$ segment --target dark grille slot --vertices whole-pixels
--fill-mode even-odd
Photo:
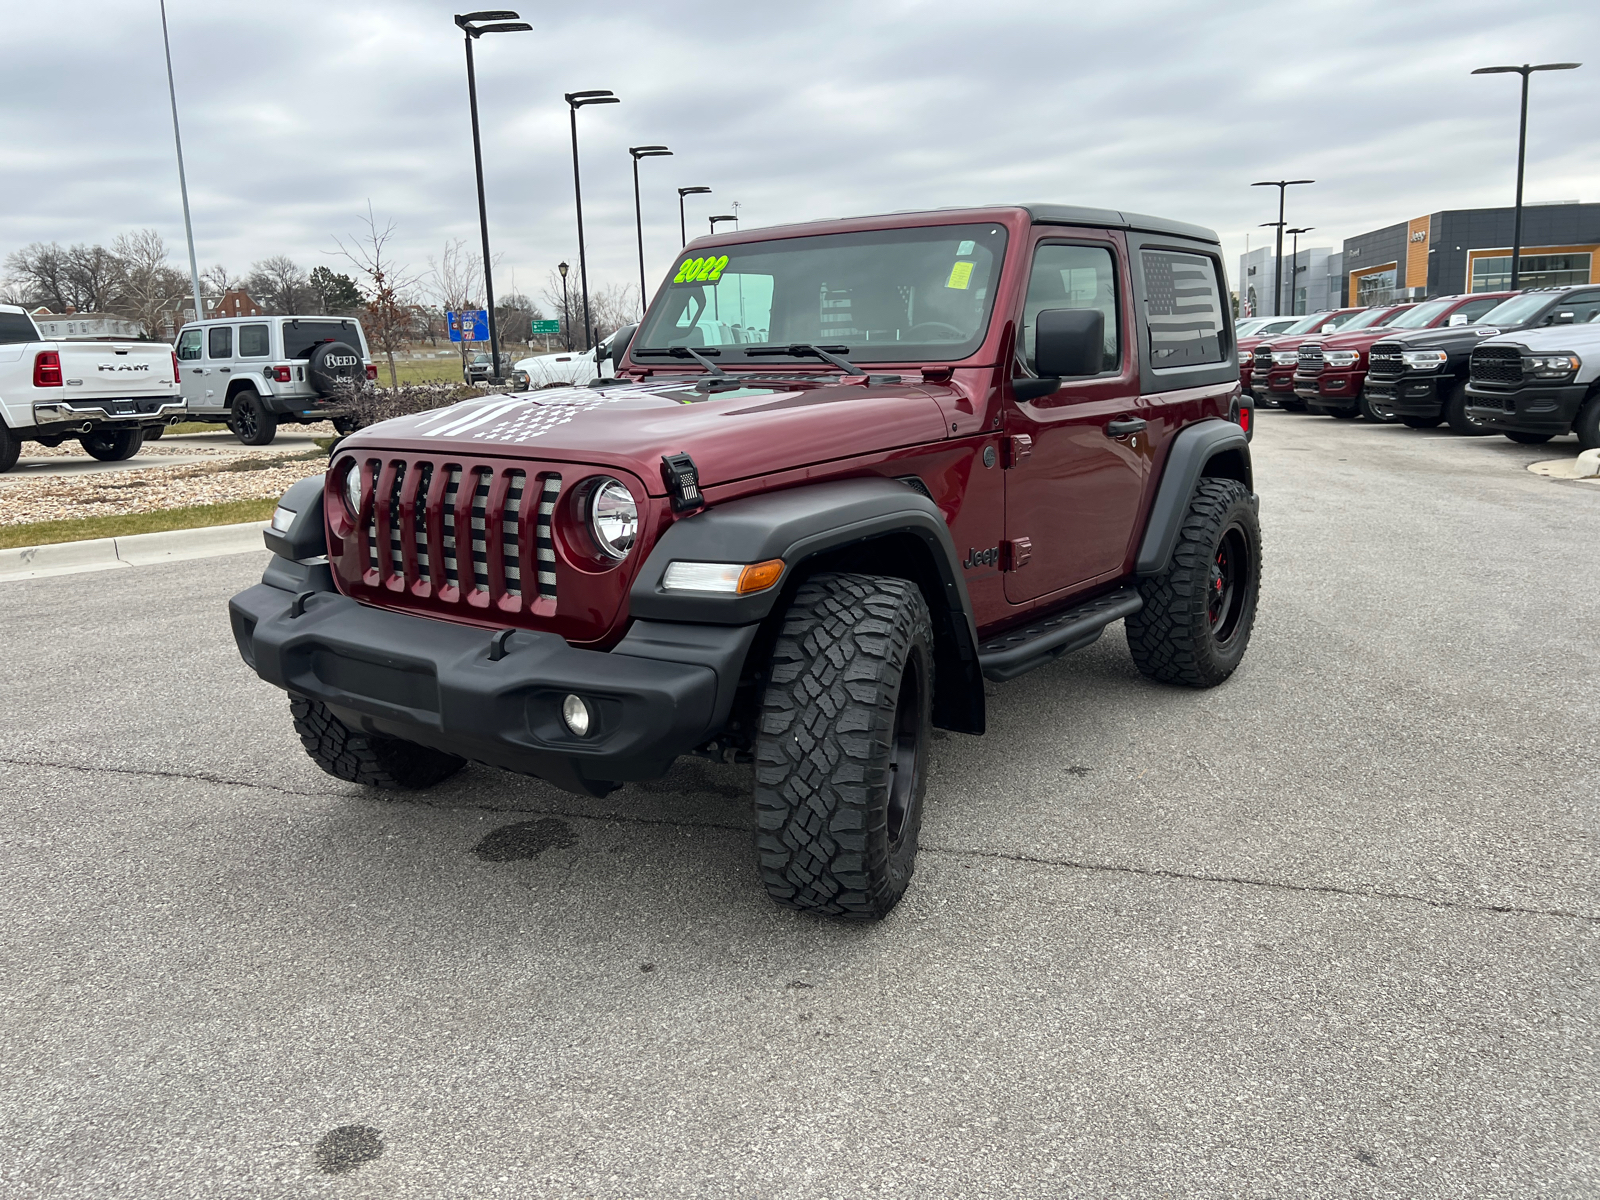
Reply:
[[[415,465],[419,478],[416,490],[413,518],[418,576],[420,580],[431,583],[433,578],[431,569],[427,525],[427,501],[433,477],[433,463],[423,462]]]
[[[1387,378],[1398,377],[1403,373],[1402,347],[1390,344],[1376,344],[1369,352],[1369,377]]]
[[[365,537],[368,553],[367,569],[375,572],[379,570],[380,562],[377,525],[379,499],[376,494],[381,482],[382,463],[378,460],[370,460],[364,465],[363,482],[363,491],[367,514]]]
[[[1513,347],[1478,347],[1472,354],[1470,366],[1470,376],[1473,382],[1505,384],[1521,384],[1523,377],[1523,369],[1520,351]]]
[[[509,483],[501,521],[501,538],[506,594],[520,597],[522,593],[521,582],[521,552],[518,530],[522,499],[527,475],[521,471],[511,471],[509,475]]]
[[[556,473],[543,476],[543,485],[540,492],[535,533],[537,572],[537,593],[540,598],[554,600],[557,594],[556,557],[553,536],[553,516],[561,485],[561,476]]]
[[[388,530],[390,575],[403,575],[403,556],[401,526],[401,501],[403,484],[407,471],[407,464],[403,461],[395,461],[393,481],[387,500],[389,508]]]
[[[473,590],[487,591],[489,587],[487,556],[487,507],[492,473],[485,469],[474,471],[476,484],[472,499],[471,516],[470,552],[472,567]]]
[[[461,468],[457,466],[448,467],[448,475],[443,498],[443,535],[442,540],[444,580],[447,586],[456,586],[459,582],[459,572],[455,522],[456,500],[461,480]]]

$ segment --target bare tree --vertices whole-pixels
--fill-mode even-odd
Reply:
[[[164,315],[172,300],[187,295],[190,283],[182,273],[170,265],[164,241],[155,229],[145,229],[119,235],[112,248],[120,269],[116,298],[112,311],[140,322],[148,334],[158,337],[164,330]]]
[[[57,311],[72,309],[81,312],[107,311],[115,297],[120,270],[116,255],[101,245],[87,246],[80,244],[67,248],[54,244],[34,243],[8,256],[5,265],[8,281],[15,290],[25,294],[32,305],[47,305]]]
[[[251,296],[270,313],[287,315],[306,311],[316,301],[306,272],[286,255],[275,255],[253,264],[245,285]]]
[[[599,341],[622,327],[635,322],[638,316],[637,285],[609,284],[591,293],[591,310],[594,322],[594,337]]]
[[[222,264],[218,263],[200,273],[203,288],[219,297],[229,291],[242,286],[244,281],[242,277],[235,276]]]
[[[447,242],[439,259],[429,258],[429,285],[434,296],[446,311],[476,310],[482,306],[483,285],[481,255],[473,253],[465,239],[458,238]],[[458,345],[464,370],[471,352],[471,344],[464,336]]]
[[[413,329],[413,312],[408,297],[418,281],[405,265],[394,262],[388,246],[397,228],[392,220],[378,228],[369,200],[368,213],[362,220],[367,230],[345,241],[335,238],[339,251],[368,282],[364,327],[370,341],[383,351],[387,357],[392,389],[399,386],[394,355]]]

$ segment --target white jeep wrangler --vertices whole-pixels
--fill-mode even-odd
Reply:
[[[359,322],[352,318],[325,316],[265,316],[248,318],[209,319],[184,326],[175,345],[186,412],[198,420],[223,420],[246,445],[270,444],[280,424],[332,420],[342,434],[356,427],[349,415],[348,397],[352,386],[377,377]]]

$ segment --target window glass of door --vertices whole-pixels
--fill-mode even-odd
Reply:
[[[257,357],[266,357],[269,353],[269,327],[265,324],[249,324],[239,327],[238,355],[242,358]]]
[[[1162,369],[1224,362],[1226,358],[1223,342],[1224,319],[1215,263],[1205,256],[1164,250],[1143,250],[1142,257],[1145,287],[1145,308],[1151,366]]]
[[[219,326],[208,329],[208,359],[227,359],[232,357],[232,327]]]
[[[182,332],[179,337],[176,348],[176,353],[180,361],[192,361],[199,360],[202,355],[202,331],[198,329],[190,329]]]
[[[1114,257],[1109,247],[1076,245],[1048,242],[1036,247],[1028,291],[1025,299],[1021,340],[1021,355],[1028,369],[1035,372],[1035,343],[1038,315],[1041,311],[1057,309],[1095,309],[1102,313],[1104,320],[1104,353],[1101,371],[1115,371],[1119,368],[1121,356]]]

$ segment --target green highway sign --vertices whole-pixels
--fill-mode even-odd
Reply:
[[[555,319],[549,320],[533,319],[531,323],[531,334],[556,334],[560,332],[560,321]]]

